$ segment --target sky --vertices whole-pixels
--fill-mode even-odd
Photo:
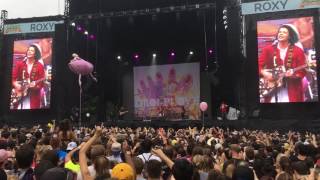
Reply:
[[[65,0],[0,0],[0,10],[7,10],[8,12],[8,19],[23,18],[37,17],[48,16],[63,14],[64,12],[64,4]]]

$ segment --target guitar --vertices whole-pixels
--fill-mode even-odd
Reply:
[[[282,66],[279,66],[273,69],[264,69],[268,72],[272,73],[275,78],[271,81],[264,78],[260,78],[259,83],[260,96],[265,97],[269,97],[273,95],[277,88],[283,86],[283,78],[285,77],[286,71],[283,69],[286,69]],[[293,73],[302,69],[309,67],[309,64],[304,64],[306,65],[299,66],[293,69],[291,69]]]
[[[29,89],[31,85],[31,83],[34,83],[36,85],[41,82],[45,80],[46,80],[45,76],[44,78],[39,79],[35,81],[30,82],[26,81],[20,81],[17,83],[21,84],[22,87],[21,90],[18,90],[13,88],[11,92],[11,96],[10,103],[11,108],[13,108],[15,107],[22,101],[23,97],[27,96],[29,91]]]

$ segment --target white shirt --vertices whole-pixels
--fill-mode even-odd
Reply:
[[[91,177],[95,177],[96,175],[96,171],[93,165],[92,165],[88,167],[88,170]],[[77,173],[77,180],[83,180],[82,176],[81,171]]]
[[[159,160],[157,161],[162,162],[160,158],[157,156],[150,153],[144,153],[137,156],[137,157],[141,159],[142,159],[143,163],[145,163],[145,161],[154,160]]]

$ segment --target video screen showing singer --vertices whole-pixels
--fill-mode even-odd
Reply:
[[[312,17],[301,17],[299,18],[283,19],[262,21],[258,21],[257,25],[258,49],[259,55],[258,59],[259,71],[259,85],[260,103],[281,103],[304,102],[318,101],[317,80],[316,76],[317,72],[315,56],[313,25]]]
[[[49,103],[43,101],[49,99],[45,97],[49,92],[50,88],[46,82],[45,82],[48,75],[46,72],[45,65],[47,63],[47,56],[43,55],[52,52],[50,51],[46,52],[46,47],[42,41],[51,39],[47,39],[43,39],[37,43],[26,44],[24,43],[15,43],[15,47],[14,62],[12,70],[12,85],[10,105],[10,109],[38,109],[43,108]],[[47,71],[51,70],[51,58],[50,60],[50,65],[47,66]],[[27,47],[26,53],[22,54],[22,49],[24,49]],[[49,47],[51,51],[51,48],[51,43]],[[21,52],[20,55],[17,51]],[[25,40],[20,42],[26,42]]]

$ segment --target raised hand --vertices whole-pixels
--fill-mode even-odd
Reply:
[[[96,126],[95,130],[95,134],[96,136],[100,136],[102,133],[102,128],[100,126]]]

